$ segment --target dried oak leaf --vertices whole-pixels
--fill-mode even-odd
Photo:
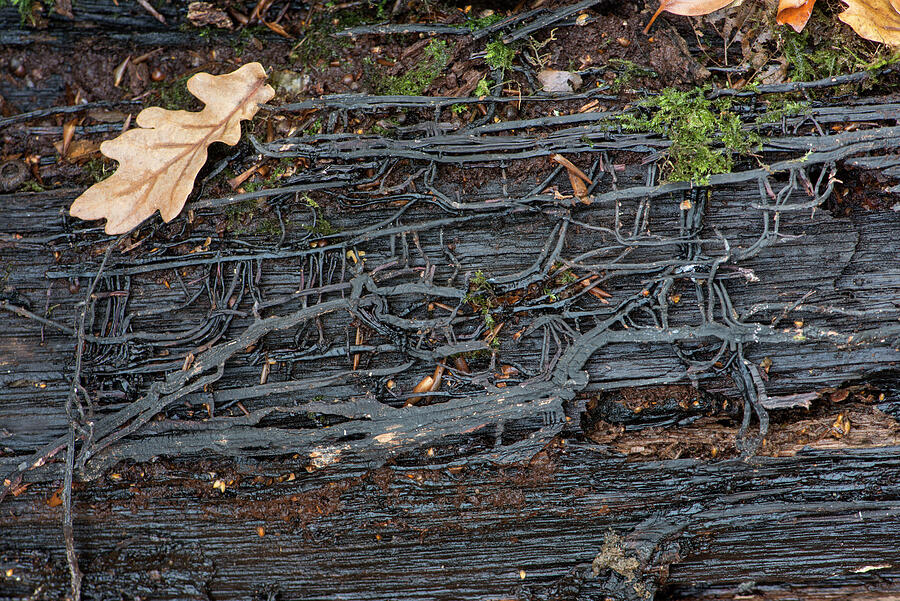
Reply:
[[[650,20],[644,30],[645,34],[649,32],[650,27],[659,15],[663,11],[683,16],[702,16],[717,11],[734,2],[734,0],[661,0],[659,7]]]
[[[839,19],[851,27],[857,34],[866,39],[894,46],[900,46],[900,0],[842,0],[847,6],[846,10],[838,15]]]
[[[101,144],[100,151],[106,156],[119,162],[119,168],[112,176],[92,186],[74,201],[70,209],[70,215],[86,220],[107,218],[105,231],[110,234],[124,233],[132,229],[159,209],[164,221],[169,222],[180,213],[193,187],[193,182],[207,158],[207,147],[214,142],[222,142],[233,146],[239,141],[241,133],[240,121],[252,118],[260,105],[274,97],[274,90],[266,82],[265,69],[258,63],[250,63],[231,73],[218,76],[202,73],[192,76],[187,83],[188,90],[207,105],[201,112],[173,111],[155,107],[144,109],[137,117],[136,122],[140,129],[133,129]]]
[[[806,25],[811,15],[816,0],[780,0],[778,5],[776,21],[779,24],[788,24],[798,33],[802,31]]]

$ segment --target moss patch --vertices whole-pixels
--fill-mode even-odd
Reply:
[[[34,23],[35,18],[34,13],[37,3],[38,4],[36,0],[0,0],[0,8],[8,6],[13,6],[18,10],[22,22],[29,21]],[[47,0],[42,3],[51,11],[55,4],[55,0]]]
[[[792,81],[812,81],[867,70],[877,70],[887,65],[900,61],[900,51],[887,46],[869,42],[848,31],[836,19],[832,20],[814,19],[802,33],[796,33],[788,27],[778,29],[778,42],[788,64],[788,73]]]
[[[309,196],[305,195],[300,200],[316,212],[316,217],[315,225],[305,224],[301,227],[320,237],[337,234],[340,230],[332,225],[324,216],[321,207],[313,200]]]
[[[657,96],[643,101],[640,106],[650,115],[625,114],[618,118],[624,130],[631,131],[651,131],[668,137],[671,141],[664,167],[665,178],[670,181],[690,181],[703,185],[708,184],[710,175],[730,172],[733,167],[733,155],[748,154],[760,147],[761,139],[755,132],[743,130],[743,125],[738,115],[731,111],[731,99],[707,100],[700,88],[684,91],[668,87]]]
[[[168,110],[195,110],[202,107],[200,101],[187,91],[187,81],[193,73],[189,73],[178,78],[170,82],[154,82],[150,85],[157,90],[159,105]]]
[[[515,55],[515,49],[505,45],[501,40],[498,39],[487,44],[486,49],[485,61],[493,69],[499,69],[503,71],[511,69],[513,59]]]
[[[440,40],[433,40],[425,47],[423,59],[418,66],[401,75],[387,76],[376,82],[376,88],[379,94],[390,95],[422,95],[435,79],[440,76],[450,60],[450,53],[446,41]]]

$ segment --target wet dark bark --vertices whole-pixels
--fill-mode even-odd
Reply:
[[[491,118],[509,99],[337,96],[268,108],[268,117],[318,110],[325,132],[265,142],[251,136],[235,150],[216,149],[183,215],[167,225],[155,218],[121,241],[66,215],[81,187],[0,195],[0,262],[6,270],[0,305],[0,599],[60,598],[69,593],[73,553],[83,574],[83,598],[330,599],[483,599],[812,598],[880,598],[897,593],[900,570],[900,469],[896,446],[815,450],[780,458],[760,457],[771,419],[790,420],[780,411],[826,404],[835,388],[851,386],[897,417],[900,341],[900,211],[885,209],[897,189],[898,107],[891,96],[818,106],[769,127],[760,154],[701,186],[661,182],[653,162],[669,144],[659,137],[618,132],[603,113],[575,112],[579,105],[607,97],[602,90],[560,98],[527,98],[523,101],[568,108],[560,115],[497,123]],[[740,458],[631,461],[585,436],[598,419],[631,430],[655,426],[672,429],[710,415],[732,430]],[[134,3],[77,5],[113,41],[175,45],[189,43],[189,34],[164,27]],[[258,191],[223,196],[210,193],[224,167],[240,173],[260,156],[301,166],[294,175]],[[691,384],[696,395],[636,410],[616,402],[616,390]],[[355,115],[404,108],[411,124],[383,135],[350,133]],[[15,25],[0,34],[5,45],[61,44],[84,30],[54,17],[56,40]],[[573,199],[566,172],[548,157],[563,152],[592,179],[589,203]],[[484,117],[464,126],[450,120],[451,107],[461,102],[485,106]],[[0,118],[4,127],[27,125],[59,109]],[[437,369],[443,383],[429,392],[413,388]],[[546,11],[528,16],[544,26],[569,18]],[[528,30],[525,19],[509,21],[506,35]],[[749,115],[760,108],[741,96]]]

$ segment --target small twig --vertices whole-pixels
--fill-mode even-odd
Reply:
[[[156,19],[163,24],[166,24],[166,21],[163,15],[158,12],[147,0],[137,0],[138,3],[150,14]]]

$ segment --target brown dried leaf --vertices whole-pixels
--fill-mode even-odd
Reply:
[[[575,196],[584,202],[587,196],[587,186],[593,183],[587,175],[569,160],[560,154],[552,154],[550,159],[566,168],[568,176],[574,192]]]
[[[776,22],[779,24],[788,24],[798,33],[803,30],[811,15],[816,0],[780,0],[777,12]]]
[[[900,46],[900,3],[896,0],[842,0],[847,6],[846,10],[838,15],[839,19],[850,26],[857,34],[866,39],[894,46]]]
[[[702,16],[719,10],[732,3],[735,0],[661,0],[659,7],[645,28],[644,33],[648,33],[651,26],[660,13],[664,11],[683,16]]]
[[[290,35],[280,24],[274,22],[264,21],[263,22],[264,25],[277,34],[288,39],[294,39],[294,36]]]
[[[60,154],[64,157],[66,157],[68,153],[69,147],[72,142],[79,119],[72,119],[65,123],[62,128],[63,136],[61,142]]]
[[[57,13],[70,19],[74,19],[74,15],[72,11],[72,4],[71,0],[58,0],[55,4],[54,8]]]
[[[572,172],[568,172],[568,176],[575,196],[584,203],[587,196],[587,187],[583,180],[574,175]]]
[[[583,180],[587,185],[592,185],[593,183],[589,177],[584,172],[568,159],[560,154],[556,153],[550,156],[551,160],[565,167],[569,173]]]
[[[99,152],[99,144],[95,142],[81,139],[72,141],[68,148],[64,152],[63,147],[63,141],[54,142],[54,147],[60,155],[65,157],[70,163],[75,163],[90,157]]]
[[[100,149],[103,154],[119,162],[119,169],[110,177],[94,185],[75,200],[70,209],[71,215],[85,220],[107,218],[106,232],[110,234],[124,233],[134,228],[158,209],[166,223],[178,215],[192,189],[194,180],[206,160],[208,145],[218,141],[232,146],[238,142],[241,134],[240,121],[254,117],[260,103],[268,102],[274,95],[274,89],[266,84],[265,69],[258,63],[250,63],[229,74],[217,76],[199,72],[187,81],[188,90],[207,105],[201,112],[171,111],[156,107],[145,108],[135,120],[139,128],[127,131],[116,138],[102,143]]]

